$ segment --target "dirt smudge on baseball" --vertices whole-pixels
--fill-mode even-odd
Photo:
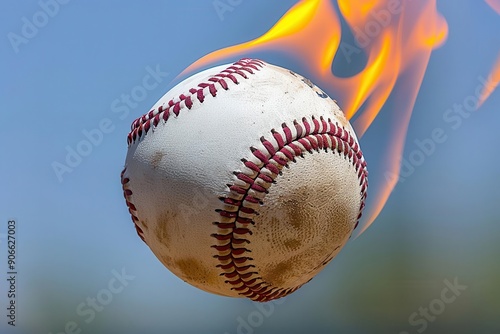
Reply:
[[[175,261],[175,267],[180,271],[182,275],[181,277],[185,280],[197,283],[204,284],[211,284],[213,283],[211,279],[214,275],[210,271],[203,263],[203,262],[197,259],[188,257],[190,258],[182,258],[179,260]]]
[[[290,277],[294,275],[294,269],[296,266],[296,258],[294,257],[285,261],[277,263],[276,265],[265,268],[262,269],[262,277],[264,281],[270,283],[275,286],[281,286],[285,285],[288,281]]]
[[[173,234],[171,230],[172,226],[172,222],[175,221],[177,214],[176,212],[166,211],[159,215],[156,225],[155,233],[157,240],[167,247],[170,245],[171,239],[170,241],[171,234]]]
[[[139,219],[139,225],[141,226],[139,226],[143,231],[147,231],[148,229],[148,227],[146,221],[141,219],[140,221]]]
[[[287,222],[295,229],[299,231],[304,228],[304,224],[307,220],[308,213],[306,201],[307,200],[301,199],[287,198],[282,200],[283,209],[287,212]],[[307,192],[301,189],[300,193]]]
[[[322,244],[326,247],[332,244],[332,240],[339,241],[338,238],[342,239],[348,233],[351,228],[349,223],[350,219],[348,210],[349,206],[339,200],[335,201],[328,201],[325,195],[331,193],[333,186],[326,184],[322,184],[315,190],[308,188],[307,186],[297,187],[295,191],[280,198],[282,209],[285,215],[282,219],[284,224],[291,226],[293,228],[298,240],[310,240],[314,238],[316,243]]]
[[[162,255],[157,255],[157,256],[162,263],[168,268],[172,268],[174,266],[174,262],[171,256],[164,254],[160,254]]]
[[[164,153],[160,151],[158,151],[154,153],[151,160],[151,164],[153,167],[153,169],[157,169],[159,166],[164,155]]]
[[[288,239],[283,242],[283,243],[286,248],[293,251],[300,249],[302,245],[302,243],[300,240],[296,239]]]
[[[358,187],[357,175],[348,171],[353,167],[344,163],[336,153],[329,152],[316,154],[316,152],[303,159],[299,159],[287,169],[283,169],[283,173],[270,188],[256,218],[250,245],[254,258],[259,258],[259,268],[264,281],[274,286],[289,288],[306,283],[320,271],[338,252],[346,242],[352,230],[359,207],[356,196],[350,196]],[[340,165],[338,175],[335,171],[320,180],[315,173],[307,172],[311,164],[319,170],[325,164]],[[265,237],[268,243],[265,250],[252,247],[253,241]],[[268,254],[274,254],[271,259]]]
[[[288,226],[290,233],[296,236],[293,240],[301,240],[307,242],[312,236],[317,234],[322,229],[328,229],[329,224],[324,221],[323,224],[317,225],[318,216],[318,210],[321,206],[317,201],[317,196],[312,195],[312,190],[305,186],[299,187],[293,193],[278,197],[280,205],[277,209],[284,214],[276,216],[277,223],[283,227]],[[286,240],[283,241],[287,247]],[[277,236],[279,241],[281,237]]]

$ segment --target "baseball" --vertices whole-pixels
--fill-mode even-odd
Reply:
[[[335,101],[305,78],[289,70],[255,59],[243,59],[235,63],[214,67],[193,75],[175,86],[158,101],[149,112],[134,121],[128,139],[128,152],[121,178],[125,199],[138,234],[162,263],[174,274],[189,284],[206,291],[224,296],[249,298],[256,301],[268,301],[290,294],[309,281],[329,263],[346,243],[356,226],[364,205],[368,183],[366,164],[354,131]]]

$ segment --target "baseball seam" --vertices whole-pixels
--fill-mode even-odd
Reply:
[[[182,94],[177,97],[170,100],[165,104],[169,105],[166,108],[162,105],[138,118],[132,122],[131,129],[127,139],[129,145],[133,143],[147,133],[151,128],[151,126],[156,127],[162,118],[165,123],[171,116],[178,116],[183,108],[191,109],[195,100],[203,103],[206,97],[210,95],[215,97],[219,89],[228,90],[229,88],[228,81],[234,84],[240,84],[235,74],[247,80],[248,76],[245,72],[249,74],[254,74],[254,71],[257,71],[266,64],[260,60],[244,58],[234,63],[219,73],[210,77],[207,82],[199,83],[196,88],[189,89],[189,94]]]
[[[265,62],[257,59],[243,58],[220,72],[210,77],[207,82],[200,83],[195,87],[189,89],[189,94],[182,94],[175,98],[173,98],[166,103],[167,107],[163,104],[133,121],[131,125],[131,130],[127,137],[127,142],[129,146],[133,144],[143,136],[147,134],[152,128],[158,126],[162,119],[165,123],[172,116],[177,117],[182,109],[186,108],[190,110],[196,100],[202,103],[208,95],[215,97],[218,91],[218,86],[224,90],[228,90],[230,86],[228,82],[235,84],[240,84],[236,75],[244,79],[249,79],[247,74],[253,74],[265,65]],[[129,187],[130,179],[124,177],[126,170],[126,165],[121,173],[121,180],[124,198],[138,235],[145,242],[143,229],[139,225],[140,221],[138,217],[137,210],[132,201],[132,191]]]
[[[137,216],[137,210],[135,206],[132,202],[131,200],[132,192],[129,188],[129,185],[130,179],[124,176],[124,175],[126,171],[126,167],[122,170],[121,175],[121,180],[124,198],[133,222],[137,233],[141,240],[146,243],[143,230],[142,229],[138,224],[139,223],[139,219]]]
[[[295,158],[299,156],[303,157],[303,153],[330,149],[349,160],[356,170],[361,190],[361,200],[358,218],[354,228],[358,225],[365,202],[368,183],[366,165],[361,150],[349,131],[328,119],[313,117],[309,122],[305,117],[300,121],[293,121],[293,128],[282,123],[282,133],[272,128],[270,139],[260,138],[264,150],[251,147],[252,159],[242,159],[243,165],[242,171],[234,172],[235,178],[232,184],[228,184],[229,192],[227,196],[219,198],[224,204],[224,209],[216,209],[221,218],[219,222],[214,222],[218,229],[218,233],[213,234],[217,244],[211,246],[219,253],[215,256],[220,262],[219,267],[233,289],[241,295],[257,301],[266,301],[282,297],[298,289],[301,285],[287,289],[273,287],[252,271],[252,258],[248,256],[251,251],[243,246],[251,242],[244,236],[252,234],[250,226],[255,224],[252,217],[259,214],[257,210],[262,203],[268,188],[272,185],[283,167],[288,167],[290,161],[295,162]],[[171,116],[177,117],[184,108],[191,109],[196,100],[202,104],[207,96],[215,97],[220,89],[229,90],[231,84],[240,84],[236,75],[247,80],[249,74],[253,74],[267,64],[259,60],[244,58],[230,66],[189,90],[189,94],[181,94],[133,121],[127,139],[129,147],[162,121],[166,122]],[[140,226],[136,207],[132,201],[133,192],[129,187],[130,178],[125,177],[126,165],[121,174],[123,193],[138,235],[145,242],[144,232]],[[329,263],[329,257],[323,264]]]
[[[251,227],[256,224],[253,219],[258,213],[259,207],[264,204],[263,200],[283,168],[287,168],[290,161],[295,162],[295,157],[303,157],[303,153],[323,150],[336,152],[351,162],[355,169],[358,177],[361,195],[361,201],[357,221],[354,228],[358,225],[365,203],[368,180],[367,175],[366,164],[359,146],[351,135],[349,131],[328,119],[312,117],[311,124],[305,117],[299,122],[294,120],[292,129],[283,122],[282,133],[274,129],[270,130],[273,139],[260,138],[264,150],[251,147],[252,160],[242,159],[243,165],[242,171],[234,171],[235,181],[229,185],[229,195],[219,198],[224,204],[224,209],[218,211],[222,220],[214,223],[219,229],[218,233],[212,235],[216,240],[216,244],[212,246],[219,254],[215,256],[221,263],[217,266],[223,270],[222,274],[227,278],[226,283],[233,285],[232,289],[252,300],[264,302],[285,296],[300,288],[303,284],[287,289],[275,287],[265,281],[259,274],[252,263],[251,250],[246,247],[252,242],[246,237],[253,234]],[[320,266],[325,265],[331,260],[330,255]]]

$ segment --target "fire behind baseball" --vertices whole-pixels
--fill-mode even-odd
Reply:
[[[128,139],[128,152],[122,177],[125,198],[138,234],[163,264],[181,279],[205,291],[231,297],[245,297],[258,301],[269,301],[291,293],[313,278],[344,246],[357,224],[366,199],[367,179],[366,164],[353,129],[336,103],[307,79],[289,70],[254,59],[243,59],[235,63],[211,68],[189,77],[166,93],[148,113],[134,121]]]

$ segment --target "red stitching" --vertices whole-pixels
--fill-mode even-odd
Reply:
[[[358,225],[365,203],[368,180],[366,166],[362,153],[349,131],[330,120],[326,120],[322,117],[309,120],[304,117],[300,122],[294,120],[293,125],[297,131],[294,138],[290,129],[284,122],[282,125],[283,135],[272,128],[271,134],[277,143],[271,142],[263,137],[260,139],[264,147],[264,151],[251,146],[251,152],[256,161],[241,160],[248,169],[247,172],[234,172],[238,184],[229,184],[229,195],[220,198],[225,205],[225,209],[216,210],[220,215],[222,221],[213,223],[218,227],[218,232],[212,235],[217,242],[212,246],[218,253],[215,257],[221,262],[218,266],[222,271],[227,283],[231,284],[233,289],[241,295],[256,301],[268,301],[288,295],[298,289],[302,285],[292,288],[286,289],[275,287],[264,281],[257,272],[247,272],[252,266],[251,250],[241,245],[251,243],[245,236],[253,234],[250,226],[254,225],[253,217],[258,214],[258,207],[262,202],[268,189],[274,182],[283,167],[287,167],[288,163],[305,152],[309,152],[330,149],[333,153],[337,153],[350,161],[356,170],[361,188],[361,202],[357,221],[354,228]],[[330,260],[324,260],[325,265]]]
[[[138,225],[139,219],[137,216],[136,208],[132,201],[131,202],[132,191],[128,188],[129,178],[125,178],[124,175],[126,171],[126,166],[121,173],[121,180],[123,191],[124,197],[126,201],[126,204],[129,209],[129,212],[131,216],[133,222],[135,226],[136,231],[138,235],[142,240],[142,241],[146,243],[143,230]]]
[[[194,98],[203,104],[207,93],[215,97],[219,88],[226,90],[231,89],[226,79],[229,79],[234,84],[240,84],[235,74],[247,80],[249,78],[246,73],[253,74],[266,64],[260,60],[245,58],[234,63],[219,73],[211,76],[206,82],[203,82],[188,90],[188,93],[181,94],[176,98],[172,99],[160,106],[156,110],[152,110],[132,122],[131,130],[127,138],[128,145],[130,145],[143,136],[148,133],[151,127],[156,127],[159,123],[161,117],[166,123],[171,113],[177,117],[184,108],[191,109],[193,105]],[[154,119],[152,123],[147,121]]]
[[[285,296],[297,290],[301,286],[285,289],[272,286],[264,281],[257,273],[248,270],[255,267],[252,263],[251,250],[244,247],[251,242],[244,237],[252,234],[251,228],[254,224],[253,217],[259,213],[255,210],[262,204],[268,188],[272,185],[283,167],[287,167],[290,161],[295,162],[295,157],[302,157],[304,153],[322,149],[343,155],[345,159],[349,159],[356,169],[361,188],[361,203],[355,229],[358,225],[365,203],[368,182],[366,164],[359,146],[347,130],[322,117],[309,120],[304,117],[299,121],[293,120],[294,135],[286,123],[281,124],[282,134],[272,128],[271,134],[277,145],[262,137],[261,142],[265,148],[265,152],[251,146],[251,151],[256,161],[240,159],[249,172],[234,172],[239,184],[228,184],[229,196],[219,198],[225,205],[225,209],[216,209],[221,218],[221,222],[214,222],[220,232],[212,235],[218,243],[212,246],[218,252],[215,256],[220,262],[217,266],[235,291],[241,295],[257,301],[268,301]],[[129,146],[159,124],[161,118],[166,123],[171,113],[177,117],[184,109],[192,109],[194,98],[202,104],[207,94],[216,96],[219,87],[225,90],[231,89],[228,83],[239,84],[236,74],[242,78],[249,78],[243,71],[253,74],[266,64],[260,60],[244,58],[218,73],[212,76],[204,82],[173,99],[133,121],[127,139]],[[138,235],[145,242],[144,233],[138,224],[139,220],[136,208],[131,199],[133,193],[129,188],[129,179],[124,177],[126,166],[121,175],[124,196]],[[230,230],[229,234],[222,234],[225,230]]]

